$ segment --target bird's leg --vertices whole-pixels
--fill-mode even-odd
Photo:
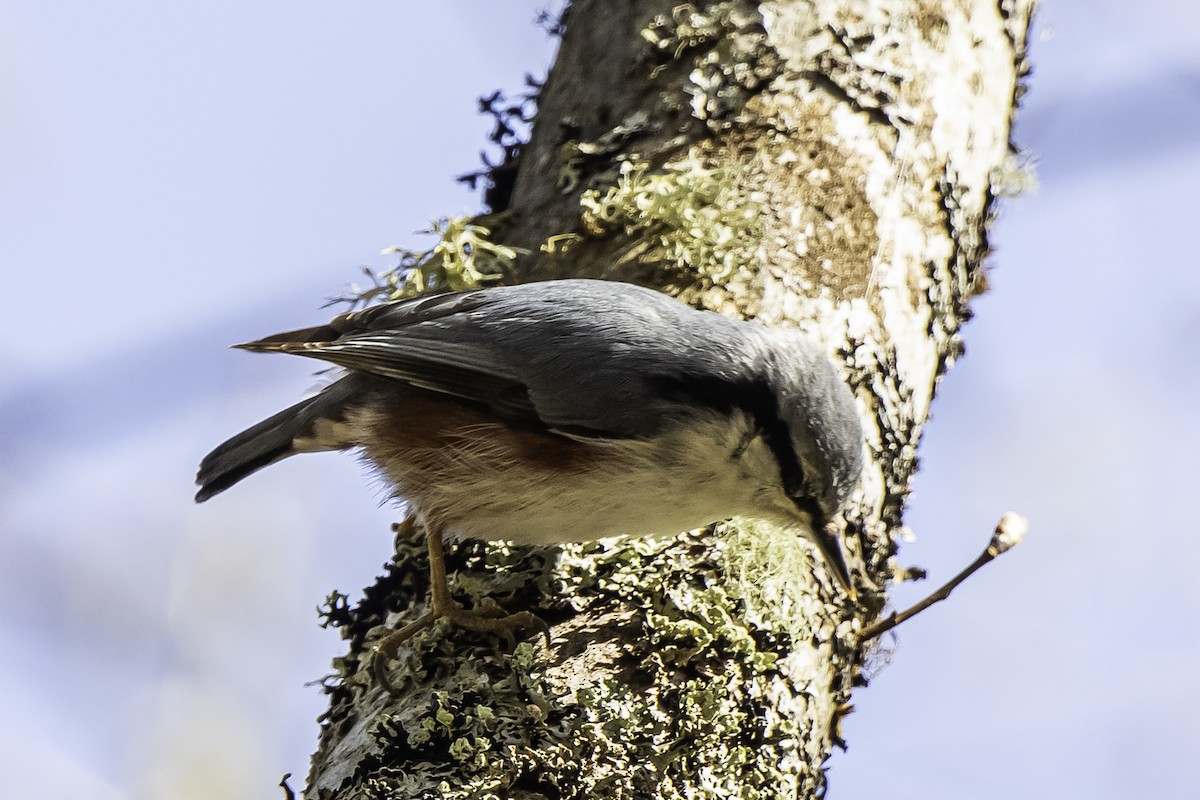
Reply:
[[[430,595],[430,609],[418,619],[384,637],[375,645],[371,667],[377,681],[391,694],[398,693],[387,674],[387,664],[396,654],[403,643],[441,618],[446,616],[454,625],[471,631],[502,634],[511,643],[515,643],[514,631],[520,629],[537,629],[544,635],[548,647],[550,643],[550,627],[540,618],[528,611],[506,614],[499,608],[479,609],[468,611],[453,599],[449,589],[444,557],[444,545],[440,530],[427,530],[427,543],[431,586]]]
[[[429,562],[431,593],[431,609],[429,613],[439,616],[447,615],[463,609],[451,597],[445,563],[444,550],[444,544],[440,530],[431,530],[427,528],[426,533]]]

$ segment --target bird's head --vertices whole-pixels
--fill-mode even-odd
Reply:
[[[782,429],[777,435],[787,437],[787,447],[775,445],[773,449],[779,461],[783,493],[787,499],[787,508],[779,510],[807,533],[821,551],[838,581],[852,598],[854,593],[836,530],[831,521],[844,507],[859,480],[862,468],[863,431],[854,396],[826,355],[811,341],[795,331],[772,329],[769,334],[772,345],[769,350],[767,377]]]

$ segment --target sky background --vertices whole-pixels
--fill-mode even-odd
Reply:
[[[343,648],[335,633],[318,628],[315,608],[334,587],[357,597],[388,557],[393,519],[352,458],[294,458],[202,508],[191,504],[196,461],[224,437],[292,402],[315,383],[310,362],[227,351],[227,344],[324,319],[321,303],[356,279],[359,266],[390,267],[382,247],[420,244],[429,217],[477,209],[478,199],[452,177],[475,168],[490,124],[476,114],[475,97],[544,72],[554,45],[532,22],[543,3],[214,1],[0,3],[0,411],[0,797],[127,799],[272,797],[284,771],[301,787],[325,700],[313,682]],[[897,591],[897,605],[913,602],[977,555],[1001,513],[1012,508],[1032,520],[1027,541],[897,633],[890,662],[860,691],[844,731],[851,749],[830,761],[830,798],[1197,798],[1200,736],[1200,544],[1194,512],[1198,489],[1200,296],[1195,199],[1200,177],[1200,7],[1188,0],[1080,3],[1046,0],[1033,43],[1034,81],[1018,123],[1018,140],[1038,157],[1039,191],[1005,204],[992,236],[991,284],[965,333],[969,352],[944,381],[921,450],[923,466],[906,520],[920,537],[901,556],[930,570],[931,582]]]

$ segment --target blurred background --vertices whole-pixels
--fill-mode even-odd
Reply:
[[[0,797],[111,799],[274,796],[284,771],[301,787],[324,699],[314,686],[343,644],[318,626],[315,608],[334,587],[356,597],[388,556],[394,517],[352,459],[330,455],[292,460],[256,476],[252,486],[196,508],[191,481],[198,458],[224,437],[291,402],[315,384],[310,362],[229,352],[225,345],[325,318],[321,304],[357,279],[359,266],[390,267],[380,250],[394,243],[420,247],[429,216],[476,210],[478,198],[452,178],[476,168],[490,123],[476,113],[475,97],[544,73],[555,45],[533,22],[544,1],[417,3],[211,0],[181,3],[0,0],[0,375]],[[1200,549],[1196,526],[1200,277],[1194,242],[1200,163],[1200,7],[1187,0],[1045,2],[1033,40],[1034,79],[1018,123],[1018,141],[1037,156],[1040,189],[1001,206],[991,284],[966,332],[968,354],[944,381],[922,448],[922,469],[907,521],[919,537],[902,558],[930,570],[930,581],[896,592],[899,606],[915,601],[976,556],[1001,513],[1012,508],[1031,517],[1028,539],[937,607],[897,630],[891,662],[860,692],[844,730],[851,749],[831,760],[830,798],[1103,798],[1200,796],[1193,762],[1200,749],[1200,593],[1194,577]]]

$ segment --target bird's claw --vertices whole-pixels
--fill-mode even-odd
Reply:
[[[551,644],[550,628],[546,622],[529,611],[505,614],[498,608],[488,610],[502,616],[493,615],[485,616],[471,612],[462,611],[452,617],[453,623],[459,627],[477,632],[494,633],[503,633],[511,646],[515,646],[514,630],[537,629],[544,637],[548,648]]]
[[[415,621],[385,636],[374,647],[371,659],[371,670],[377,683],[394,696],[400,692],[390,679],[387,669],[388,664],[396,655],[403,643],[441,618],[446,618],[455,626],[475,632],[502,634],[512,650],[516,643],[514,631],[534,629],[542,634],[548,648],[551,644],[550,628],[544,620],[527,610],[506,615],[501,608],[494,606],[468,611],[455,603],[452,607],[431,610]]]

